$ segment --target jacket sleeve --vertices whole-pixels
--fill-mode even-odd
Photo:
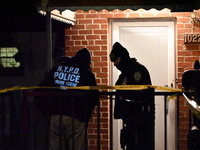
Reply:
[[[140,82],[140,85],[151,85],[152,84],[151,81],[150,74],[146,67],[142,65],[141,66],[140,64],[139,69],[142,73],[142,78]]]
[[[93,110],[94,106],[97,106],[99,101],[99,90],[95,90],[91,89],[93,90],[87,90],[87,95],[89,100],[90,106]],[[97,86],[95,75],[90,71],[89,71],[87,76],[85,80],[83,81],[86,83],[83,83],[87,86]]]
[[[144,79],[145,77],[145,82],[146,84],[144,85],[152,85],[150,75],[147,69],[145,67],[145,74]]]

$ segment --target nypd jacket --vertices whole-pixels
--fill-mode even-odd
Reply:
[[[98,101],[98,91],[96,90],[70,90],[66,89],[66,87],[89,86],[97,86],[96,82],[95,77],[88,65],[79,64],[77,59],[72,59],[72,58],[53,67],[50,71],[47,76],[39,85],[40,86],[47,86],[58,87],[58,89],[48,89],[42,90],[49,94],[47,95],[49,96],[42,97],[45,99],[45,103],[41,103],[41,96],[39,99],[35,97],[37,107],[40,109],[44,109],[44,106],[48,107],[48,111],[52,114],[58,114],[65,115],[76,118],[77,119],[83,122],[83,121],[87,121],[91,118],[93,109],[97,105]]]
[[[130,91],[122,90],[118,90],[116,93],[115,105],[114,110],[114,118],[116,119],[120,119],[127,118],[133,115],[136,110],[134,110],[135,106],[136,105],[140,106],[143,105],[143,104],[148,97],[145,94],[145,90],[128,90]],[[151,81],[149,73],[145,66],[144,66],[137,62],[135,58],[131,58],[129,62],[126,66],[126,69],[120,75],[116,83],[116,85],[151,85]]]

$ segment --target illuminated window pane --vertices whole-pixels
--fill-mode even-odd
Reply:
[[[16,68],[20,67],[20,63],[18,61],[17,63],[14,57],[19,51],[18,50],[16,47],[3,47],[1,48],[0,49],[0,62],[2,67],[5,68]]]

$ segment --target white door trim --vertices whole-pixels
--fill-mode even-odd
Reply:
[[[144,26],[148,27],[149,25],[157,27],[157,26],[160,27],[161,26],[168,27],[168,62],[168,86],[174,85],[172,86],[175,87],[176,71],[175,66],[176,68],[175,57],[176,56],[175,49],[175,44],[176,46],[175,39],[175,22],[174,18],[167,18],[165,19],[145,19],[121,20],[112,20],[111,24],[112,34],[111,32],[112,38],[111,46],[112,45],[117,41],[119,42],[119,27],[122,26],[130,26],[141,27],[141,25]],[[122,127],[122,125],[120,121],[113,120],[114,123],[112,124],[115,124],[113,133],[116,135],[113,136],[113,140],[117,140],[118,142],[112,142],[114,143],[113,148],[117,150],[120,150],[120,143],[119,143],[120,136],[119,132]],[[120,73],[121,72],[115,73],[112,72],[112,67],[114,66],[111,66],[111,75],[112,79],[111,80],[111,84],[114,85]],[[175,150],[177,146],[171,147],[170,148],[170,144],[173,141],[177,142],[176,139],[176,135],[172,135],[174,138],[169,138],[172,140],[169,140],[170,143],[167,143],[168,150]],[[175,109],[175,105],[173,102],[172,106],[170,106],[168,107],[174,107],[169,109]],[[175,125],[173,126],[173,130],[176,130]],[[116,129],[118,131],[118,135],[116,134],[115,133]],[[168,131],[167,133],[171,135],[172,134],[174,134]],[[167,119],[169,120],[169,115]]]

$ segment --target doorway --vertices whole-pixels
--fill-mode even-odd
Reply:
[[[172,18],[166,19],[145,19],[123,20],[114,20],[111,22],[112,30],[112,45],[117,41],[121,43],[128,50],[131,57],[134,57],[149,70],[152,82],[152,85],[172,87],[175,87],[175,73],[176,75],[175,66],[175,20]],[[155,118],[155,150],[165,149],[165,142],[164,119],[164,96],[155,96],[155,105],[156,111]],[[175,101],[172,100],[167,103],[168,114],[167,115],[167,150],[176,150],[176,116],[175,112],[176,106]],[[122,126],[121,120],[113,120],[113,149],[120,150],[120,146],[119,142],[120,138],[120,130]],[[111,66],[112,78],[112,85],[114,85],[117,80],[120,73],[114,66]]]

